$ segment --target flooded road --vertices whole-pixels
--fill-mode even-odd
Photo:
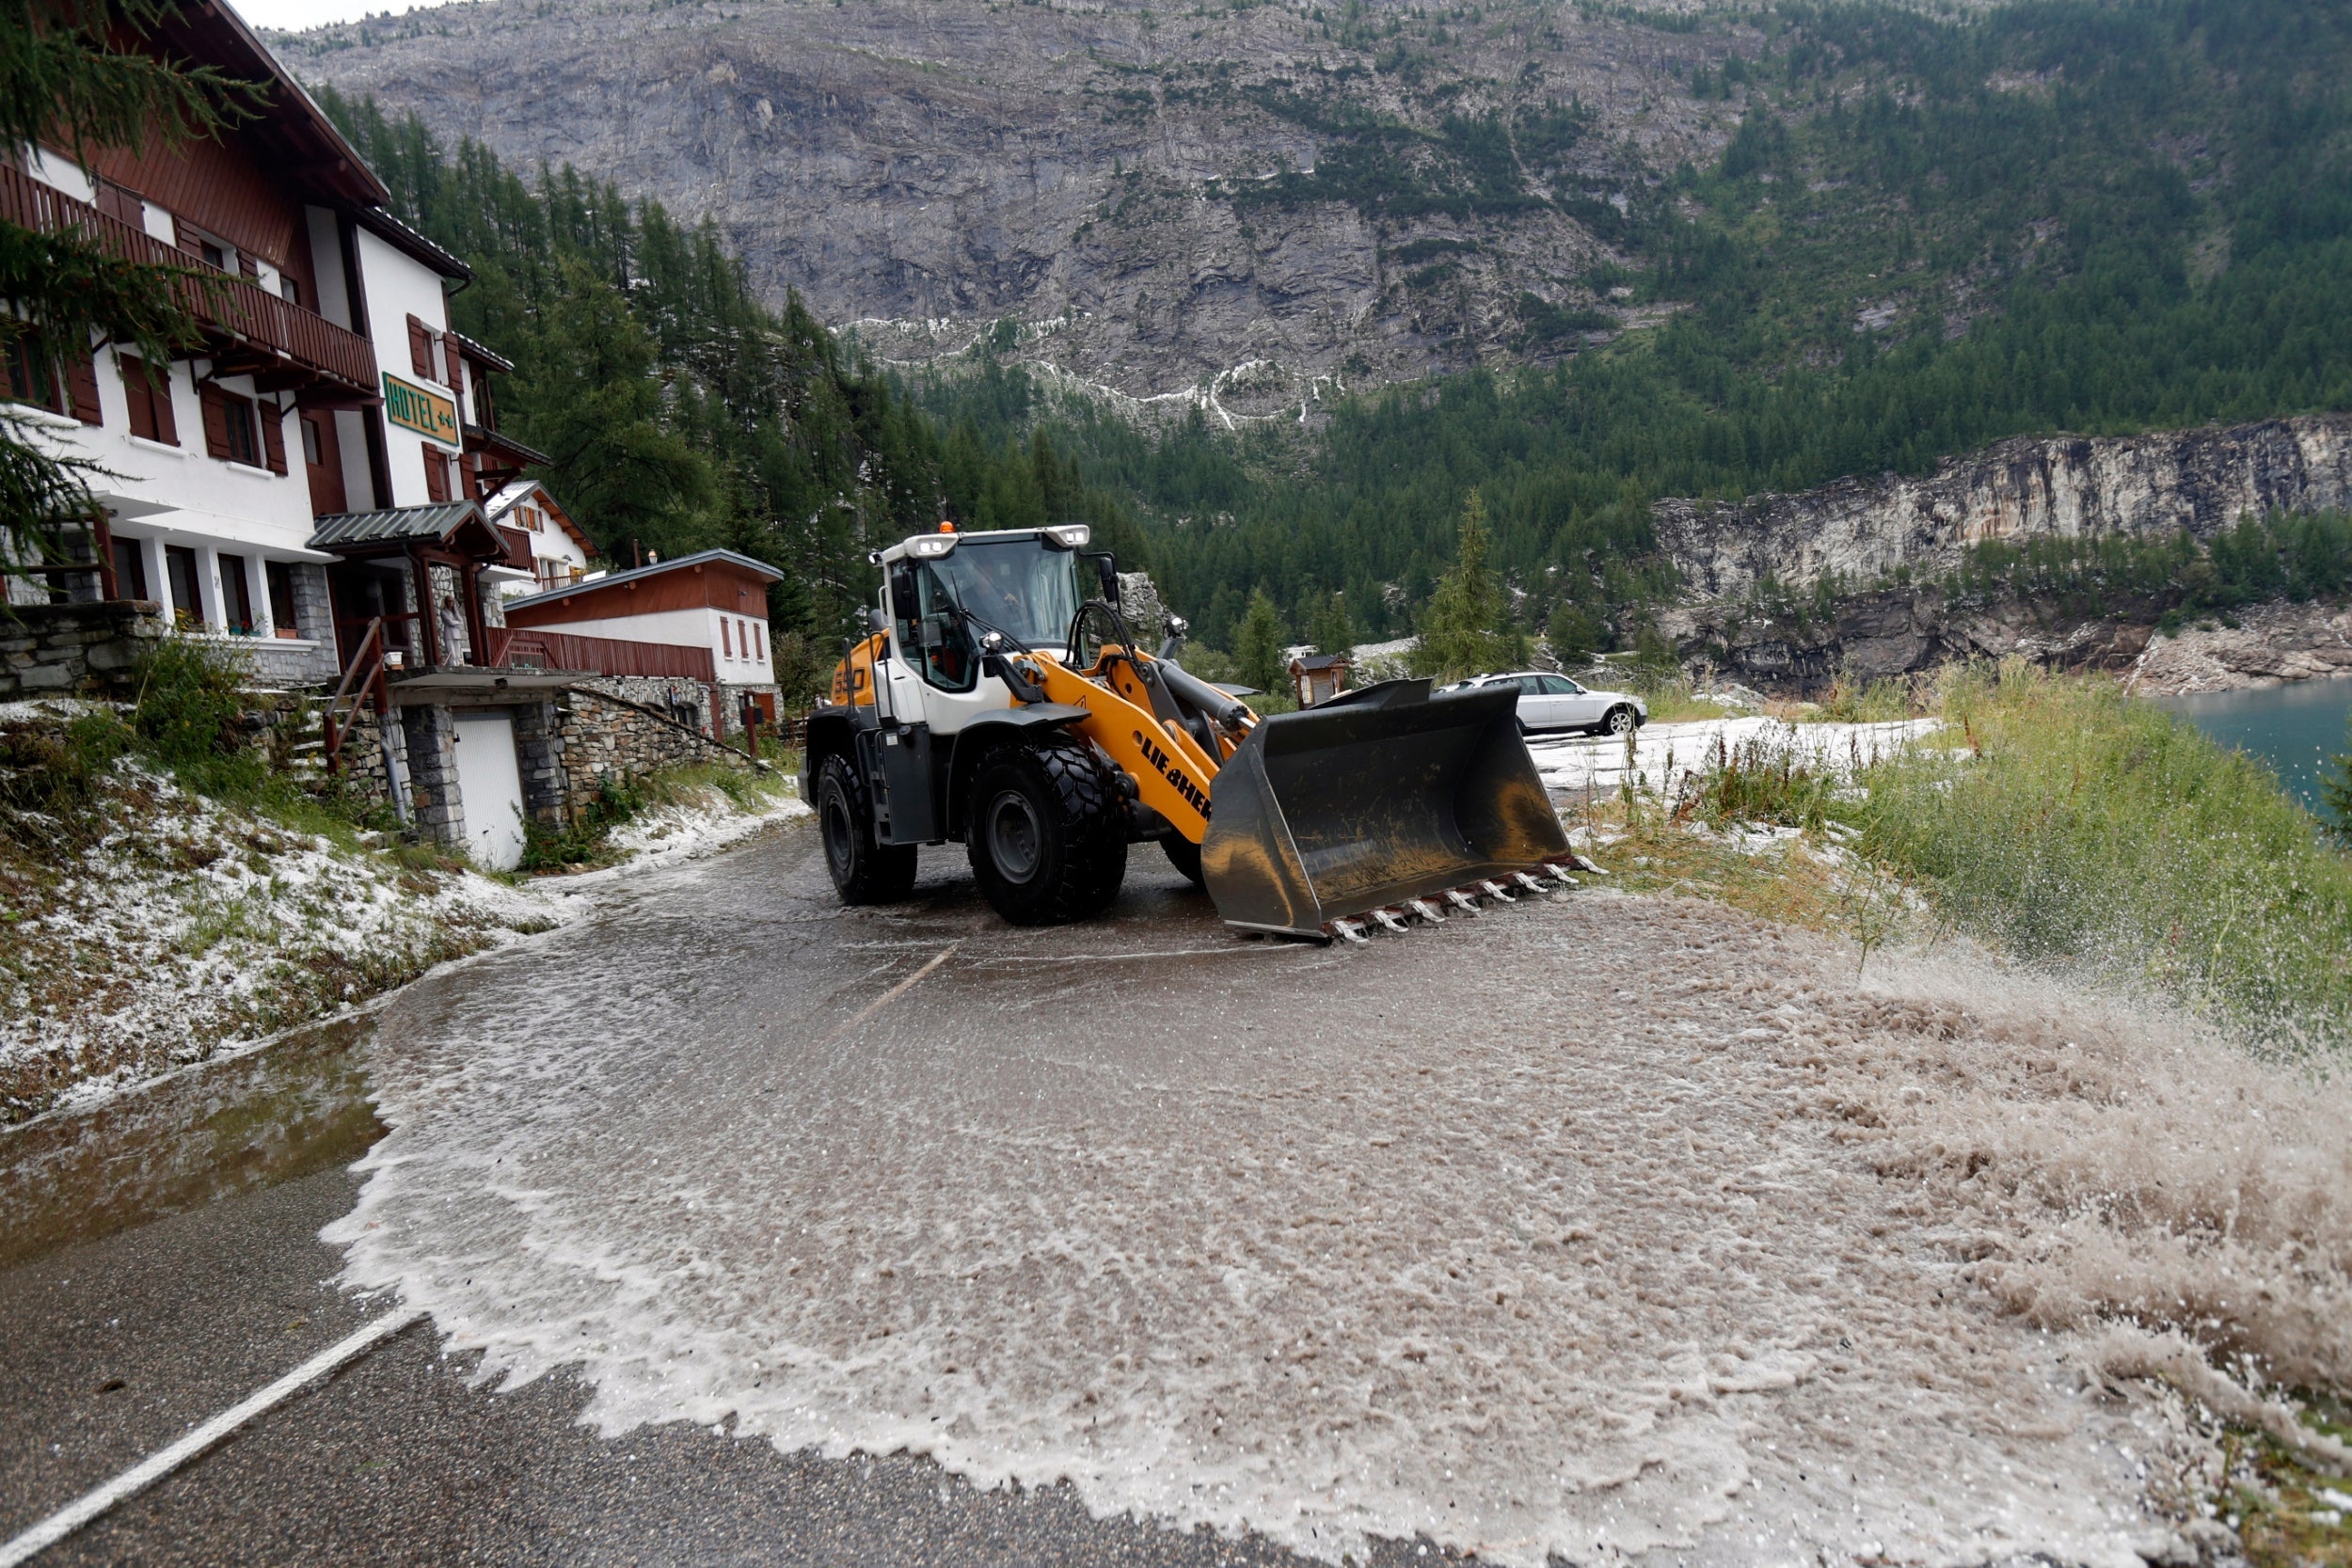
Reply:
[[[944,854],[906,907],[841,911],[804,829],[654,875],[605,917],[466,964],[404,992],[357,1050],[380,1124],[355,1205],[325,1227],[351,1285],[427,1308],[467,1378],[473,1423],[524,1421],[548,1453],[680,1450],[675,1476],[791,1469],[856,1518],[930,1518],[912,1539],[962,1544],[942,1560],[1213,1560],[1276,1552],[1406,1560],[1417,1541],[1504,1561],[2058,1559],[2126,1566],[2165,1531],[2151,1497],[2197,1446],[2162,1404],[2106,1391],[2082,1332],[2099,1313],[2268,1269],[2343,1216],[2328,1131],[2345,1107],[2249,1067],[2217,1078],[2173,1026],[1961,965],[1855,966],[1850,951],[1706,906],[1578,891],[1353,950],[1238,940],[1148,850],[1109,920],[1041,932],[1005,928]],[[2264,1187],[2281,1217],[2248,1216],[2221,1250],[2173,1235],[2160,1203],[2090,1213],[2077,1191],[2129,1194],[2166,1179],[2190,1210],[2226,1189]],[[2273,1338],[2307,1360],[2337,1354],[2310,1280],[2273,1280],[2318,1339]],[[876,1560],[805,1548],[799,1500],[781,1509],[766,1560]],[[1034,1497],[1021,1555],[958,1535]],[[2189,1081],[2233,1091],[2252,1123],[2165,1099]],[[611,1520],[609,1480],[586,1485],[580,1510]]]

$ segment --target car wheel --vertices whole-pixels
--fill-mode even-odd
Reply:
[[[1057,924],[1095,914],[1115,897],[1124,877],[1127,847],[1123,801],[1088,744],[1069,735],[1054,734],[1002,748],[981,765],[972,782],[966,840],[969,861],[985,896],[1003,917],[1017,926]]]
[[[1611,709],[1603,719],[1602,731],[1609,735],[1622,736],[1631,733],[1638,728],[1638,718],[1634,710],[1629,705],[1620,705]]]
[[[816,792],[819,831],[829,873],[843,902],[855,906],[904,900],[914,886],[917,867],[917,849],[912,846],[886,846],[877,843],[868,794],[848,758],[836,752],[826,757],[820,766]]]

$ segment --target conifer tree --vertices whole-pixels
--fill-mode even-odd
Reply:
[[[137,47],[173,10],[164,0],[0,0],[0,150],[44,146],[61,150],[87,169],[99,150],[159,140],[167,146],[215,134],[251,114],[260,90],[210,68],[172,64]],[[162,366],[197,341],[197,323],[188,307],[211,283],[202,273],[137,263],[110,254],[97,237],[73,229],[44,232],[0,221],[0,356],[30,389],[57,388],[70,366],[87,356],[95,339],[135,347],[145,363]],[[57,455],[0,401],[0,563],[22,565],[51,551],[56,528],[85,519],[90,507],[86,463]]]
[[[1235,634],[1235,657],[1241,683],[1270,692],[1280,692],[1287,689],[1287,673],[1282,659],[1284,629],[1278,609],[1263,586],[1253,593]]]
[[[1421,618],[1420,641],[1409,660],[1414,673],[1447,682],[1504,669],[1526,660],[1526,637],[1512,626],[1508,597],[1502,582],[1487,563],[1490,543],[1486,504],[1478,489],[1470,490],[1459,519],[1455,562],[1438,581]]]
[[[1317,608],[1310,631],[1310,639],[1319,652],[1327,655],[1347,656],[1357,641],[1356,629],[1343,593],[1332,592]]]

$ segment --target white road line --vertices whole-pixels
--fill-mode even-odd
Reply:
[[[946,962],[961,945],[960,941],[951,943],[915,972],[846,1022],[834,1033],[844,1033],[864,1023]],[[8,1568],[5,1561],[0,1561],[0,1568]]]
[[[254,1418],[329,1372],[336,1370],[425,1315],[420,1307],[389,1312],[161,1450],[0,1545],[0,1568],[15,1568],[123,1501],[148,1488]]]

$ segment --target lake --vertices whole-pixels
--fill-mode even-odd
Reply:
[[[2352,676],[2307,680],[2276,687],[2155,699],[2160,705],[2183,716],[2214,740],[2241,750],[2267,763],[2295,796],[2316,814],[2323,811],[2318,788],[2331,758],[2352,747],[2346,736],[2347,721],[2352,721]]]

